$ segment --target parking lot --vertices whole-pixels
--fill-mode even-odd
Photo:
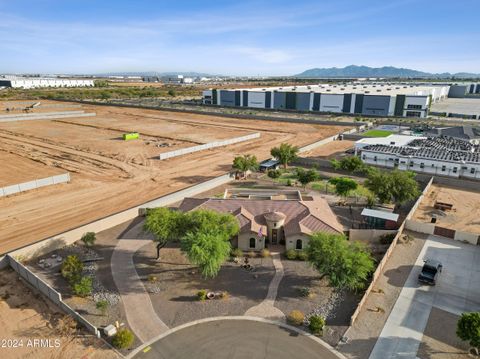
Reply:
[[[475,246],[432,235],[427,240],[415,263],[395,305],[370,356],[370,359],[391,358],[416,358],[419,347],[422,342],[432,308],[439,309],[456,316],[464,312],[475,311],[480,311],[480,246]],[[423,264],[423,259],[438,259],[443,265],[443,271],[439,275],[435,286],[420,285],[417,279]],[[431,336],[440,335],[450,328],[445,328],[437,326]],[[455,336],[453,330],[451,336]]]

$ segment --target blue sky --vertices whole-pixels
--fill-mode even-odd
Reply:
[[[313,67],[341,67],[352,64],[374,66],[390,65],[434,72],[480,72],[480,0],[334,0],[216,1],[80,0],[0,0],[0,73],[28,72],[43,73],[89,73],[127,71],[194,71],[232,75],[291,75]]]

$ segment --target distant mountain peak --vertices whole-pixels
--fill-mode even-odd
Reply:
[[[293,76],[293,77],[304,78],[347,78],[368,77],[397,78],[448,78],[452,77],[463,78],[479,78],[480,74],[468,73],[463,72],[454,74],[448,73],[435,74],[406,68],[399,68],[391,66],[375,67],[370,67],[362,65],[349,65],[342,68],[333,67],[329,68],[315,68],[307,70],[299,74]]]

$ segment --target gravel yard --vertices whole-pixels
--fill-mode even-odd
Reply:
[[[293,310],[301,310],[307,317],[312,314],[319,314],[327,319],[327,327],[324,332],[323,339],[332,345],[336,345],[343,334],[349,325],[350,317],[353,313],[359,300],[361,299],[361,295],[349,292],[341,291],[337,291],[328,285],[328,279],[323,277],[314,269],[305,262],[282,259],[282,263],[284,267],[284,276],[280,284],[276,301],[275,306],[287,315]],[[310,295],[306,296],[302,292],[302,288],[309,288]]]
[[[147,245],[137,252],[134,258],[138,274],[142,279],[158,315],[169,327],[177,326],[194,320],[208,317],[228,315],[243,315],[249,308],[258,304],[265,298],[269,284],[274,274],[274,268],[271,258],[253,258],[248,261],[255,268],[251,271],[244,270],[240,265],[233,262],[227,262],[221,269],[217,277],[213,279],[203,279],[195,266],[190,265],[178,248],[173,247],[161,249],[161,257],[159,261],[155,260],[155,246]],[[202,301],[197,300],[197,292],[203,289],[214,292],[228,292],[227,298]]]

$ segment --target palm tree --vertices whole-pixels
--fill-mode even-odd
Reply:
[[[247,154],[248,155],[238,156],[234,158],[232,167],[238,171],[242,173],[243,177],[246,177],[246,172],[249,171],[254,171],[258,169],[258,164],[256,156]]]
[[[279,147],[275,147],[271,149],[271,155],[275,158],[281,162],[285,170],[287,167],[288,163],[296,159],[298,154],[299,148],[295,146],[293,146],[287,143],[282,143]]]

